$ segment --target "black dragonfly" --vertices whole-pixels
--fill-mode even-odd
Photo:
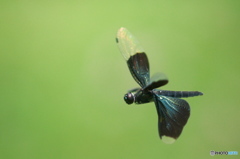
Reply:
[[[125,102],[128,104],[134,103],[139,104],[148,103],[154,101],[157,110],[158,116],[158,125],[159,135],[162,140],[166,143],[173,143],[180,135],[183,129],[187,122],[190,115],[190,107],[188,103],[184,100],[179,98],[187,97],[191,97],[196,96],[203,95],[203,93],[196,91],[179,91],[161,90],[156,88],[166,85],[169,81],[163,73],[156,74],[150,79],[149,64],[148,59],[146,54],[136,38],[125,28],[121,27],[118,31],[116,41],[122,54],[126,60],[129,69],[134,79],[141,87],[130,90],[124,97]]]

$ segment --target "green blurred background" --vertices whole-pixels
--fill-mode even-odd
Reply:
[[[69,0],[53,1],[5,1],[1,0],[0,6],[0,158],[5,159],[72,159],[87,158],[120,159],[125,158],[129,159],[190,158],[211,158],[209,150],[222,151],[240,151],[239,122],[240,102],[239,95],[240,63],[239,59],[240,43],[240,1],[235,0],[169,1],[144,0],[134,1],[83,1]],[[119,51],[115,42],[115,36],[118,29],[123,26],[128,28],[139,40],[145,49],[150,60],[151,74],[160,71],[166,74],[171,82],[162,89],[173,90],[196,90],[204,92],[204,96],[186,99],[191,106],[191,116],[180,138],[173,145],[167,145],[159,139],[157,129],[157,115],[154,104],[134,105],[129,106],[124,103],[123,96],[127,90],[138,86],[132,78],[125,62]],[[218,158],[225,158],[229,156],[214,156]],[[234,159],[240,156],[230,156]]]

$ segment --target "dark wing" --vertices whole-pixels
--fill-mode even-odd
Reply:
[[[166,85],[168,82],[167,76],[163,73],[158,73],[154,74],[151,78],[150,83],[144,88],[142,89],[145,90],[150,90]]]
[[[149,70],[149,64],[147,56],[136,38],[125,28],[120,28],[118,31],[116,41],[122,54],[126,60],[130,71],[133,77],[138,84],[143,88],[148,85],[150,81]]]
[[[159,95],[154,94],[154,100],[156,107],[158,115],[158,125],[159,135],[162,140],[167,143],[173,143],[180,135],[190,115],[190,107],[188,103],[184,100],[182,99],[165,96]]]

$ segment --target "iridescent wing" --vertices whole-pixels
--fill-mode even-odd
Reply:
[[[137,39],[125,28],[120,28],[118,31],[116,41],[120,50],[120,51],[127,62],[128,66],[129,69],[133,77],[138,84],[143,88],[148,85],[150,81],[149,72],[149,64],[147,56],[144,51]]]
[[[156,107],[158,115],[158,125],[159,135],[162,140],[166,143],[173,143],[180,135],[183,129],[183,128],[186,124],[190,115],[190,107],[188,103],[185,100],[177,98],[165,96],[154,94],[154,100]]]
[[[150,90],[166,85],[168,82],[167,76],[163,73],[157,73],[155,74],[151,77],[150,82],[145,88],[142,89],[144,90]]]

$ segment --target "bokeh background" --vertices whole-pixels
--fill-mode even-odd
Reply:
[[[126,0],[118,1],[107,0],[99,1],[70,0],[50,1],[0,1],[0,159],[86,159],[90,158],[107,159],[184,158],[211,158],[210,151],[240,151],[239,123],[240,103],[239,91],[240,87],[240,60],[240,30],[240,2],[236,0],[168,1],[145,0],[133,1]],[[150,62],[151,74],[158,72],[164,72],[168,77],[171,83],[161,89],[174,90],[196,90],[204,92],[204,96],[186,99],[191,106],[191,116],[180,137],[174,144],[170,145],[165,144],[159,139],[157,129],[157,115],[154,103],[127,106],[122,98],[126,91],[137,86],[130,74],[126,64],[115,43],[116,31],[123,26],[128,28],[139,40],[145,49]],[[218,158],[226,158],[230,156],[214,156]],[[234,159],[240,156],[231,156]]]

